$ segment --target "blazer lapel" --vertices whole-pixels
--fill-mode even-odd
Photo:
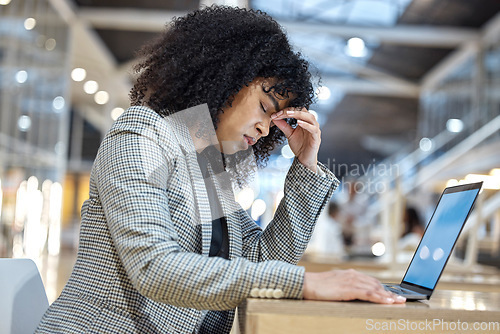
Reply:
[[[197,219],[196,223],[201,225],[202,237],[202,254],[208,256],[210,247],[212,232],[212,220],[210,207],[204,181],[197,160],[195,147],[194,145],[188,129],[183,123],[174,116],[175,114],[170,116],[172,128],[177,138],[178,142],[185,157],[190,180],[193,192],[196,209]]]

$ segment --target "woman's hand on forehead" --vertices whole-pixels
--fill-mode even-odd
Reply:
[[[313,114],[309,113],[306,108],[289,107],[271,115],[271,118],[273,122],[285,135],[288,140],[289,145],[295,155],[300,162],[308,168],[316,172],[317,166],[317,156],[321,141],[321,133],[318,122]],[[294,128],[286,122],[286,118],[293,118],[297,120],[297,127]]]

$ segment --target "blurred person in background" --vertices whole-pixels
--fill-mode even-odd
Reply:
[[[363,188],[363,184],[352,178],[348,178],[344,183],[344,191],[347,190],[347,198],[340,203],[340,210],[337,216],[342,228],[342,234],[345,247],[347,253],[357,253],[357,248],[363,248],[364,245],[370,244],[370,229],[369,222],[364,221],[364,217],[366,210],[366,203],[363,203],[362,196],[360,192]]]
[[[311,239],[310,245],[312,250],[311,251],[328,257],[335,260],[342,260],[345,255],[344,242],[342,234],[342,227],[338,219],[340,211],[340,207],[338,203],[334,201],[330,201],[327,210],[327,214],[320,217]]]
[[[406,206],[403,218],[403,231],[400,238],[399,243],[399,248],[402,250],[408,251],[413,253],[417,247],[423,235],[425,228],[423,224],[419,214],[415,208],[410,206]]]

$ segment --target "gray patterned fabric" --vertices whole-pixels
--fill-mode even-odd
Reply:
[[[306,247],[319,214],[338,185],[338,181],[329,170],[320,164],[325,176],[320,176],[294,161],[287,175],[284,188],[285,195],[268,227],[263,232],[242,208],[227,214],[228,231],[230,240],[230,258],[208,257],[211,237],[211,217],[206,192],[191,141],[175,135],[174,126],[147,107],[130,107],[115,123],[103,140],[91,173],[89,199],[83,204],[79,248],[76,263],[70,278],[61,295],[50,307],[39,324],[38,333],[228,333],[232,325],[235,307],[249,296],[252,289],[281,289],[284,298],[302,298],[304,268],[296,266]]]

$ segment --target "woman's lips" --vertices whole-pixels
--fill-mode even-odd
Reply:
[[[253,137],[249,137],[251,136],[244,135],[245,139],[249,146],[250,145],[254,145],[256,143],[256,139]]]

